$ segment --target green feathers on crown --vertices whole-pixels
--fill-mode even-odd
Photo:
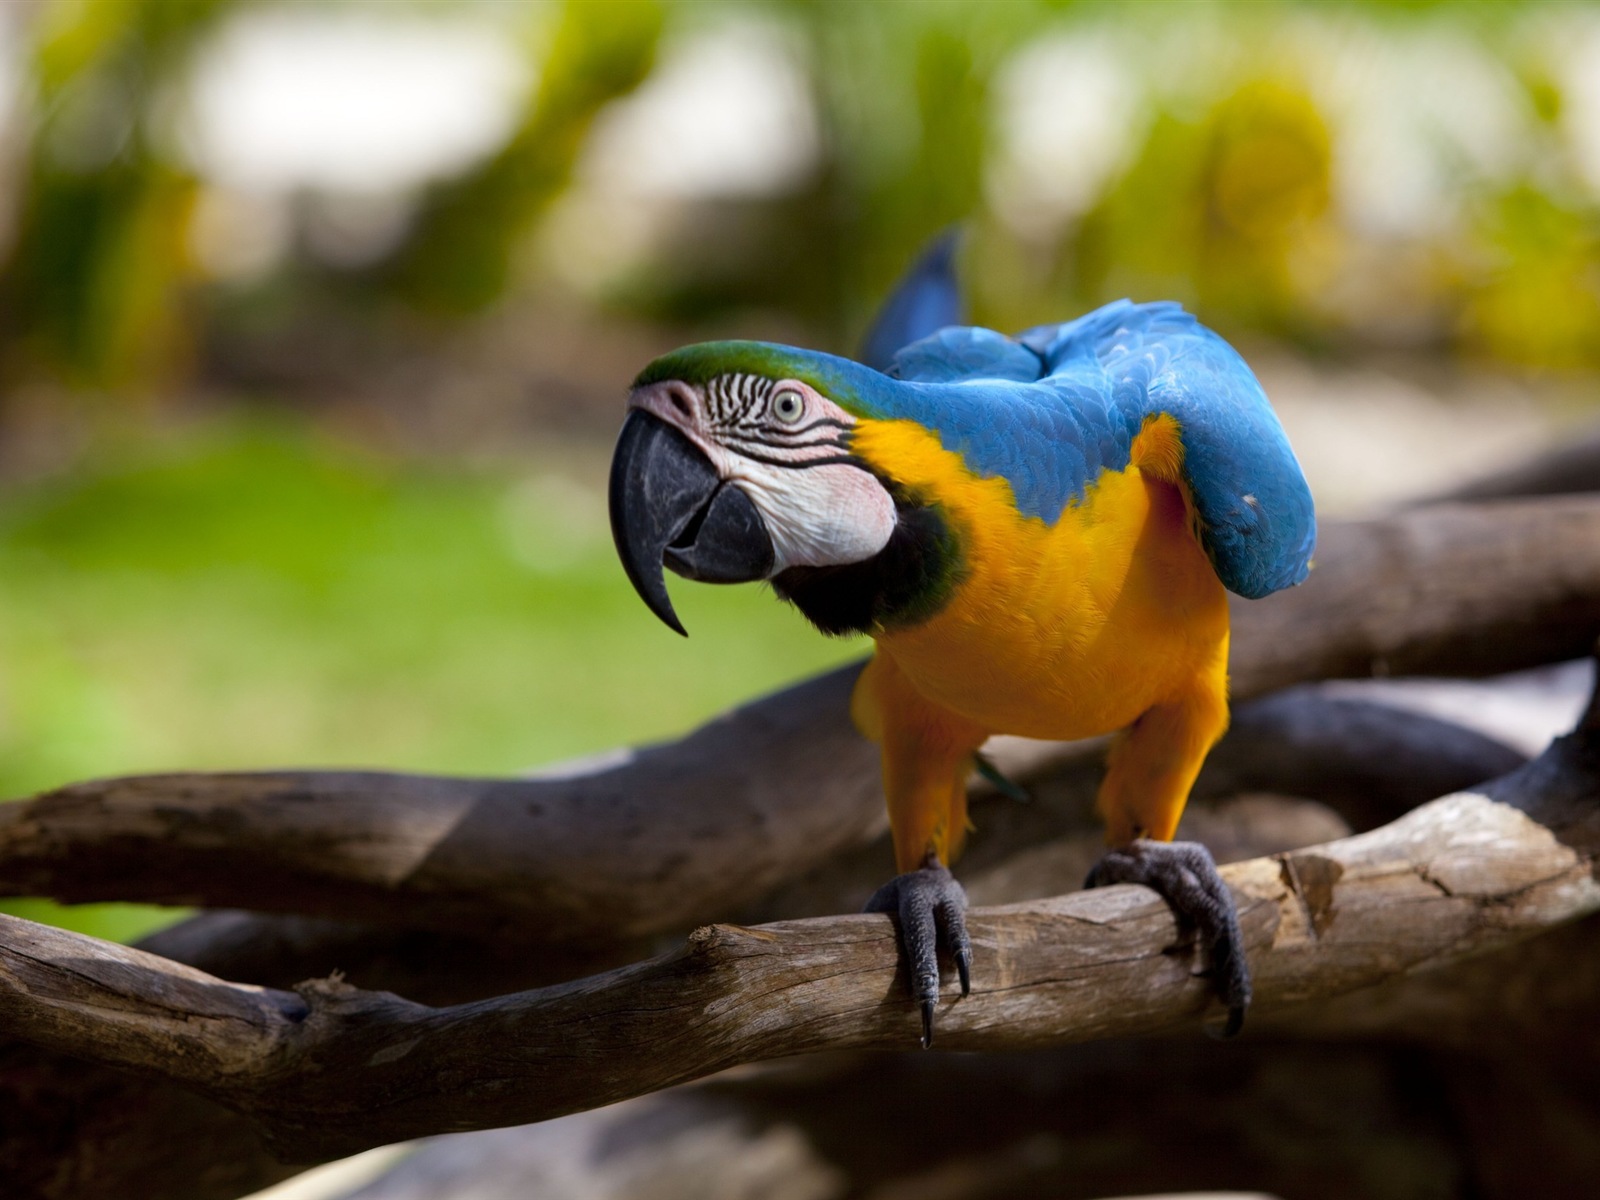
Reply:
[[[754,374],[773,379],[795,379],[807,384],[843,408],[858,415],[866,415],[875,407],[867,398],[873,389],[891,384],[887,378],[871,368],[838,356],[771,343],[741,340],[698,343],[678,349],[649,363],[631,385],[636,388],[667,380],[678,380],[692,384],[703,384],[716,377],[734,373]]]

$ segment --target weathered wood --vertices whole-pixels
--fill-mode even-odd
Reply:
[[[597,938],[591,947],[549,947],[526,941],[301,917],[256,914],[235,910],[204,912],[141,939],[139,948],[222,977],[286,989],[305,979],[340,972],[365,987],[393,991],[430,1004],[453,1004],[563,982],[646,958],[661,949],[657,939],[628,941]]]
[[[645,937],[726,913],[883,831],[875,752],[849,727],[846,700],[857,667],[849,667],[735,711],[675,743],[629,752],[555,778],[479,780],[342,772],[144,776],[81,784],[0,808],[0,895],[47,895],[68,902],[115,899],[253,909],[479,934],[548,945]],[[1303,680],[1400,672],[1489,673],[1579,656],[1600,632],[1600,498],[1581,497],[1435,508],[1327,528],[1308,584],[1266,600],[1236,604],[1232,690],[1241,700]],[[1040,743],[1015,765],[1030,773],[1052,768],[1073,751]]]
[[[247,1119],[178,1086],[13,1044],[0,1050],[0,1172],[17,1200],[136,1195],[148,1200],[224,1200],[274,1181],[288,1170],[269,1157]],[[202,914],[144,940],[140,947],[215,975],[288,989],[299,981],[341,970],[360,986],[394,991],[429,1004],[454,1004],[577,977],[648,956],[650,948],[601,941],[563,953],[518,941],[380,927],[324,919],[222,911]],[[1241,706],[1199,789],[1202,794],[1252,789],[1312,795],[1356,814],[1393,816],[1434,796],[1473,784],[1515,765],[1517,757],[1496,743],[1439,721],[1367,703],[1330,699],[1310,687]],[[977,903],[1004,903],[1049,894],[1084,874],[1103,846],[1091,809],[1098,765],[1080,762],[1033,785],[1034,801],[1026,806],[987,796],[974,809],[980,830],[962,864],[962,876]],[[1202,839],[1224,860],[1277,853],[1348,833],[1321,805],[1260,799],[1190,807],[1182,835]],[[890,852],[878,841],[838,857],[736,917],[746,923],[854,910],[880,881]],[[1572,984],[1574,972],[1546,957],[1515,972]],[[1410,1036],[1446,1037],[1439,1015],[1453,1005],[1430,1000],[1428,1021],[1407,1026]],[[1517,1037],[1546,1023],[1540,1010],[1516,1011]],[[1490,1005],[1483,1021],[1509,1022]],[[1390,1004],[1382,1019],[1406,1020]],[[175,1126],[191,1134],[179,1142],[169,1135]],[[1521,965],[1528,949],[1512,951]]]
[[[1214,751],[1199,782],[1181,835],[1208,843],[1221,861],[1272,853],[1349,833],[1314,807],[1298,820],[1254,804],[1214,812],[1208,801],[1250,792],[1309,798],[1334,809],[1356,830],[1372,828],[1428,800],[1505,773],[1524,761],[1521,755],[1488,738],[1441,720],[1377,704],[1330,696],[1311,686],[1240,705],[1227,737]],[[596,937],[580,946],[538,944],[536,929],[498,937],[388,927],[327,919],[220,911],[202,914],[145,938],[140,947],[223,977],[282,987],[338,969],[364,987],[394,991],[430,1004],[448,1004],[573,979],[650,955],[648,942]],[[1101,764],[1086,759],[1032,782],[1033,801],[1023,806],[991,794],[974,798],[975,833],[959,870],[970,892],[986,903],[1004,903],[1052,893],[1081,878],[1102,848],[1101,826],[1091,810]],[[780,886],[753,904],[704,915],[750,923],[856,910],[880,883],[892,858],[885,834]]]
[[[916,1036],[889,920],[865,914],[762,926],[705,928],[673,954],[572,983],[450,1008],[431,1008],[329,979],[284,992],[225,983],[155,956],[9,918],[0,920],[0,1019],[11,1034],[49,1049],[160,1076],[194,1088],[248,1114],[285,1156],[315,1158],[429,1133],[529,1122],[649,1092],[739,1063],[819,1050],[903,1047]],[[1481,791],[1441,798],[1379,830],[1309,849],[1223,868],[1238,900],[1255,975],[1258,1015],[1365,988],[1410,972],[1450,964],[1600,910],[1600,720],[1592,710],[1587,726],[1527,766]],[[947,992],[940,1018],[940,1046],[959,1050],[1013,1049],[1150,1033],[1195,1020],[1211,1003],[1208,983],[1196,975],[1166,906],[1143,888],[1122,887],[976,911],[968,919],[976,951],[972,997]]]
[[[104,898],[295,913],[547,944],[614,943],[688,925],[768,890],[786,877],[875,835],[886,824],[876,778],[876,751],[851,729],[846,712],[856,666],[820,677],[730,713],[674,743],[606,755],[534,779],[490,780],[339,771],[194,774],[121,778],[66,787],[29,802],[0,805],[0,895],[46,895],[71,903]]]
[[[1482,1164],[1503,1186],[1477,1181],[1469,1194],[1492,1200],[1590,1195],[1570,1185],[1600,1142],[1558,1130],[1589,1128],[1560,1107],[1571,1083],[1553,1098],[1516,1090],[1518,1124],[1473,1123],[1472,1137],[1461,1142],[1457,1108],[1479,1109],[1502,1088],[1501,1066],[1556,1079],[1558,1064],[1590,1085],[1589,1123],[1600,1110],[1592,1085],[1600,1060],[1600,958],[1588,952],[1600,930],[1596,916],[1498,952],[1254,1020],[1244,1039],[1222,1045],[1195,1036],[1085,1045],[1018,1055],[864,1054],[792,1059],[761,1072],[742,1071],[558,1122],[438,1142],[394,1181],[441,1199],[457,1195],[437,1153],[449,1146],[470,1165],[472,1197],[542,1195],[540,1174],[495,1192],[493,1168],[527,1143],[557,1146],[551,1166],[584,1164],[587,1183],[618,1182],[618,1196],[636,1196],[648,1178],[651,1196],[695,1195],[689,1147],[710,1139],[719,1162],[738,1150],[738,1128],[757,1138],[798,1126],[835,1169],[871,1183],[906,1174],[920,1179],[982,1159],[1002,1164],[1045,1138],[1061,1149],[1002,1196],[1100,1197],[1118,1191],[1170,1191],[1204,1184],[1266,1188],[1278,1195],[1383,1197],[1460,1196],[1467,1165]],[[14,1045],[0,1052],[0,1171],[8,1200],[93,1200],[112,1195],[154,1200],[229,1200],[298,1170],[270,1159],[247,1119],[178,1086]],[[785,1179],[816,1164],[785,1138]],[[632,1188],[620,1155],[641,1160]],[[1469,1095],[1447,1086],[1457,1073],[1469,1076]]]
[[[1231,674],[1235,695],[1251,697],[1307,680],[1398,675],[1480,676],[1584,656],[1593,644],[1600,599],[1600,497],[1562,496],[1428,507],[1389,517],[1330,525],[1320,539],[1311,578],[1306,584],[1260,601],[1235,602],[1235,627],[1249,651],[1234,656]]]

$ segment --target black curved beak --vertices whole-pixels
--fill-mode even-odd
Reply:
[[[635,408],[625,420],[614,454],[609,485],[609,508],[614,541],[628,578],[649,608],[669,627],[687,636],[673,609],[664,581],[663,565],[690,579],[720,583],[744,582],[767,578],[774,564],[774,549],[757,509],[743,490],[722,480],[705,456],[682,432],[650,413]]]

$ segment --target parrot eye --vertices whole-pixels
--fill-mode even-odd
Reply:
[[[804,400],[797,392],[786,390],[777,393],[772,402],[772,411],[777,420],[784,424],[793,424],[800,419],[804,411]]]

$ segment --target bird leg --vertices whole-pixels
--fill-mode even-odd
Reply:
[[[878,889],[865,905],[864,912],[889,914],[895,921],[898,939],[907,964],[914,999],[921,1009],[923,1028],[921,1046],[929,1048],[933,1040],[935,1010],[941,983],[938,954],[941,941],[954,957],[963,996],[970,994],[970,944],[965,924],[965,911],[969,903],[963,887],[931,851],[920,869],[901,874]]]
[[[1090,888],[1125,883],[1139,884],[1154,890],[1171,906],[1181,926],[1194,929],[1209,961],[1209,969],[1217,994],[1229,1013],[1220,1035],[1229,1038],[1240,1030],[1253,990],[1234,899],[1207,848],[1195,842],[1161,842],[1140,838],[1107,853],[1091,870],[1084,886]]]

